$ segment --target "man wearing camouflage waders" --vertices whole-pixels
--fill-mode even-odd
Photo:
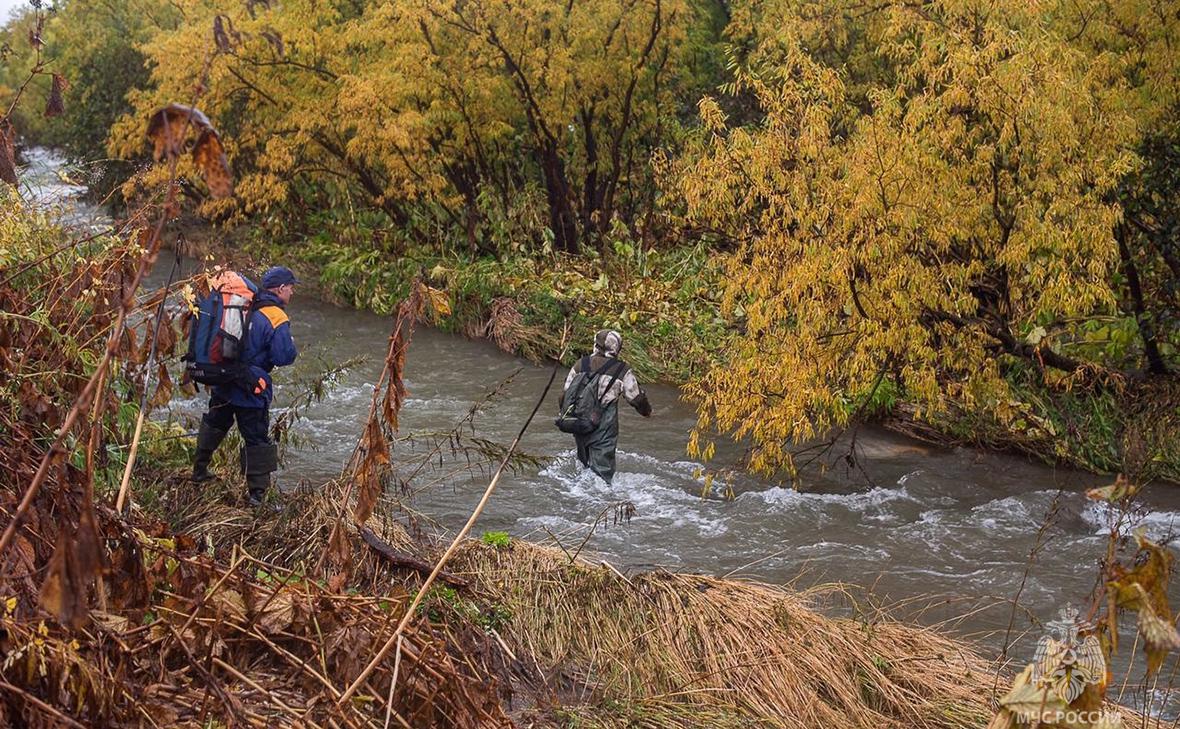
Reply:
[[[596,333],[593,354],[583,357],[570,370],[563,389],[561,409],[569,414],[577,405],[572,402],[578,400],[577,392],[579,388],[586,388],[597,395],[593,429],[583,434],[568,430],[559,422],[558,427],[574,434],[579,461],[610,484],[615,473],[618,432],[618,403],[621,395],[642,417],[651,417],[652,409],[646,395],[628,365],[618,358],[622,347],[622,335],[615,330],[602,330]],[[563,419],[564,413],[559,413],[559,421]]]

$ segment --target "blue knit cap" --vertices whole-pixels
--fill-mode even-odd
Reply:
[[[300,282],[289,268],[282,266],[275,266],[268,269],[264,274],[261,281],[262,288],[267,289],[273,289],[288,284],[299,284]]]

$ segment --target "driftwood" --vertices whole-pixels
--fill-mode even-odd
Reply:
[[[408,553],[399,551],[380,538],[368,526],[362,526],[359,530],[360,536],[368,546],[392,565],[396,567],[411,569],[425,575],[429,575],[434,568],[432,564],[417,558]],[[437,579],[459,588],[465,588],[469,585],[467,581],[444,571],[439,573]]]

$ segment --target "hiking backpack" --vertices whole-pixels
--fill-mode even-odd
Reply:
[[[627,366],[619,360],[610,360],[599,369],[591,373],[590,366],[591,357],[583,357],[581,370],[562,394],[559,412],[555,424],[560,431],[576,435],[586,435],[592,432],[598,427],[605,409],[598,396],[598,378],[604,375],[613,366],[615,370],[604,392],[609,392],[615,381],[626,371]]]
[[[241,381],[244,376],[244,365],[240,362],[249,330],[249,321],[257,286],[239,273],[227,270],[219,273],[210,279],[210,292],[198,302],[197,313],[190,326],[188,351],[184,357],[187,379],[206,385],[225,385]]]

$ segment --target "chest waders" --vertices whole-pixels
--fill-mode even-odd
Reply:
[[[579,461],[609,484],[612,482],[616,466],[616,452],[618,437],[618,399],[604,407],[601,419],[596,429],[587,435],[574,435]]]

